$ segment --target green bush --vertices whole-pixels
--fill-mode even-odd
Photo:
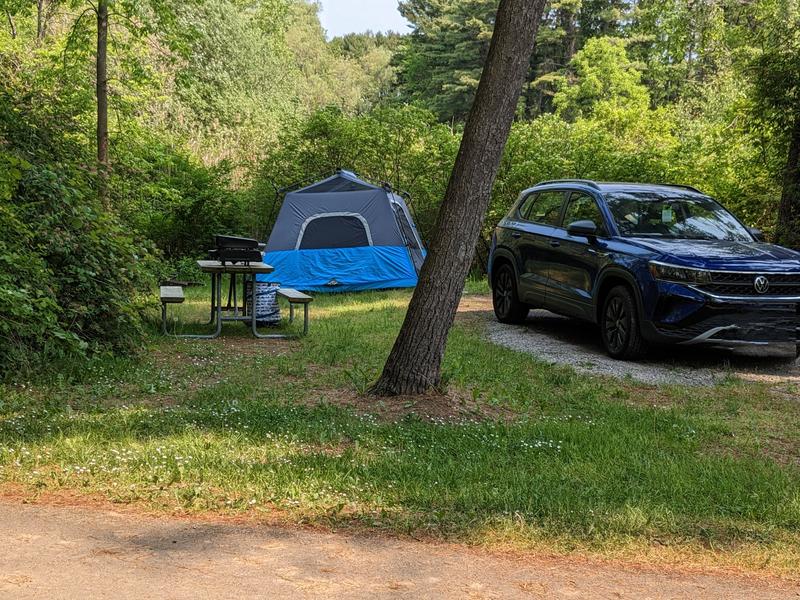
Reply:
[[[0,357],[0,377],[18,369],[33,369],[102,352],[129,352],[139,345],[142,334],[142,310],[152,279],[153,251],[135,238],[135,232],[112,212],[103,209],[97,199],[93,174],[83,165],[90,164],[91,152],[69,131],[69,121],[43,119],[30,98],[0,93]]]
[[[252,234],[262,237],[268,234],[277,215],[276,189],[341,168],[354,170],[360,175],[376,182],[385,181],[410,194],[417,224],[424,237],[432,232],[439,206],[447,185],[460,138],[449,126],[437,123],[431,112],[411,106],[381,108],[364,115],[349,116],[336,109],[324,109],[286,129],[280,141],[264,160],[249,191],[246,213],[254,224]]]
[[[651,110],[645,103],[597,102],[586,115],[571,121],[554,114],[516,122],[512,128],[485,223],[484,241],[488,240],[495,225],[505,215],[521,191],[543,180],[573,177],[612,181],[692,184],[721,201],[745,221],[770,233],[780,192],[771,174],[772,165],[760,158],[761,146],[742,126],[735,126],[742,92],[723,80],[695,99],[695,106],[679,105]],[[412,106],[379,109],[366,115],[348,116],[335,109],[323,110],[287,129],[280,143],[266,156],[248,194],[241,222],[250,223],[253,235],[267,236],[279,209],[275,189],[343,166],[376,181],[387,181],[411,194],[418,225],[426,242],[430,239],[460,141],[460,131],[435,122],[434,114]],[[485,261],[485,243],[480,243],[477,262]]]
[[[118,208],[121,218],[143,237],[152,241],[169,261],[199,256],[212,245],[214,233],[239,233],[247,216],[240,206],[240,195],[230,186],[231,166],[224,162],[213,168],[206,167],[166,136],[132,124],[115,146],[114,176],[112,183],[113,205]]]

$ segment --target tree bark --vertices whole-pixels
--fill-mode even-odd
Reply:
[[[45,36],[46,26],[46,17],[45,10],[46,12],[45,0],[37,0],[37,34],[36,38],[38,44],[43,40]]]
[[[104,206],[108,207],[108,188],[109,166],[108,139],[108,95],[107,62],[108,16],[108,0],[99,0],[97,6],[97,38],[96,71],[97,129],[96,127],[97,145],[98,183],[98,197]]]
[[[790,132],[789,149],[787,160],[784,172],[782,194],[780,204],[777,231],[777,240],[780,244],[796,249],[800,249],[800,117],[795,117],[793,126]]]
[[[467,120],[460,148],[437,219],[435,232],[404,322],[380,378],[372,388],[371,393],[386,396],[420,394],[441,384],[441,361],[476,245],[529,63],[545,0],[501,0],[489,52],[474,101]]]
[[[577,36],[577,25],[575,17],[575,11],[571,8],[559,9],[559,15],[562,27],[564,31],[564,37],[562,45],[562,68],[566,68],[569,64],[576,52]]]

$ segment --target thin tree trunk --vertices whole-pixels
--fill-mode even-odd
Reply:
[[[9,11],[5,11],[10,29],[10,32],[12,39],[16,39],[17,35],[17,31],[15,23],[13,17]]]
[[[437,219],[435,232],[403,325],[379,380],[371,390],[374,394],[387,396],[423,393],[441,383],[441,363],[447,339],[475,250],[477,240],[490,199],[490,195],[517,106],[544,6],[546,0],[501,0],[489,52],[473,105],[467,120],[460,148]]]
[[[576,51],[577,37],[577,24],[575,18],[575,11],[571,8],[565,8],[559,10],[561,25],[564,31],[564,37],[562,45],[562,68],[567,67],[572,59]]]
[[[796,249],[800,249],[800,117],[796,117],[790,136],[788,156],[784,172],[782,195],[780,204],[777,231],[777,241],[783,245]]]
[[[97,39],[96,72],[97,124],[96,132],[97,138],[98,184],[98,195],[101,202],[104,206],[108,207],[108,188],[109,166],[108,139],[108,92],[107,69],[108,4],[108,0],[99,0],[97,6]]]
[[[44,39],[45,31],[45,0],[37,0],[37,43],[42,41]]]

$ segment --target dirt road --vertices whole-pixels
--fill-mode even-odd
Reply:
[[[731,576],[692,574],[588,564],[565,559],[507,558],[457,546],[246,525],[148,517],[96,508],[56,507],[24,504],[0,499],[0,599],[103,599],[264,598],[287,599],[324,598],[680,598],[740,598],[745,599],[800,598],[800,586]]]

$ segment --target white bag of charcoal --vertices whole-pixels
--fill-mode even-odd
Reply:
[[[280,283],[262,282],[255,282],[256,291],[255,310],[257,324],[262,326],[266,325],[270,325],[274,326],[279,324],[281,320],[280,308],[277,301],[277,292],[280,287]],[[249,315],[252,315],[253,306],[252,297],[252,282],[248,282],[247,297],[247,310]]]

